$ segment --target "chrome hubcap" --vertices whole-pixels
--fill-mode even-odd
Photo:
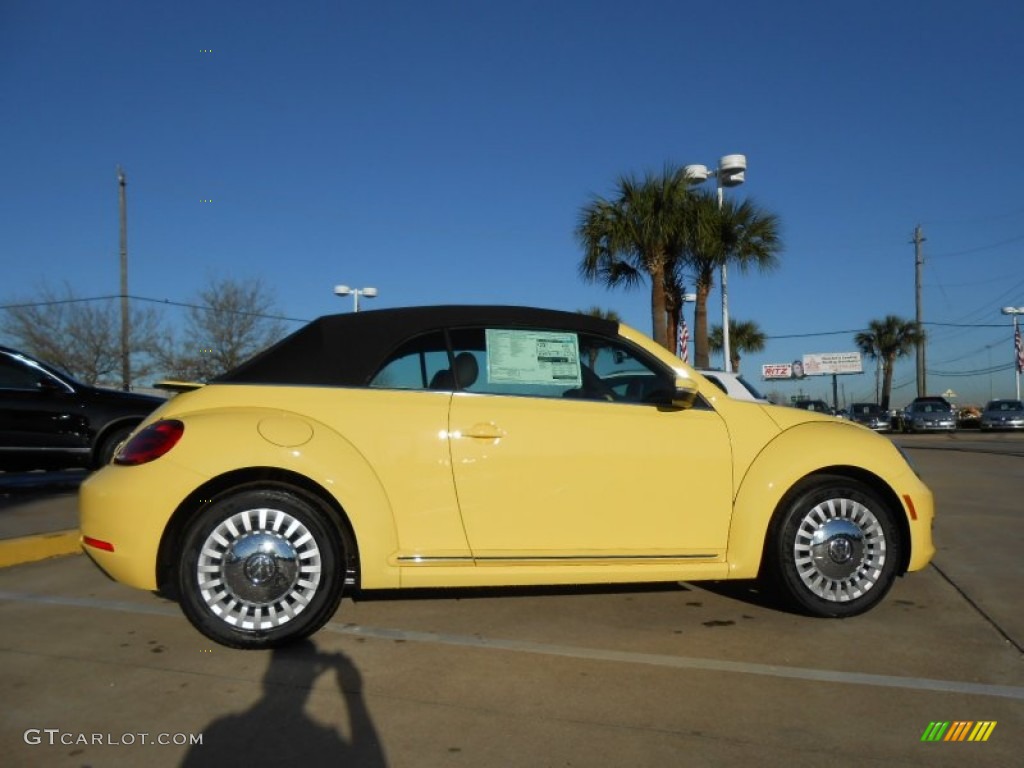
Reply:
[[[198,586],[203,600],[213,613],[229,624],[245,630],[265,630],[284,624],[299,614],[315,595],[321,580],[321,554],[314,537],[304,524],[281,510],[261,508],[236,513],[222,522],[212,531],[203,544],[197,567]]]
[[[297,552],[289,541],[279,536],[260,532],[245,535],[229,544],[223,558],[223,577],[229,591],[238,597],[253,603],[270,603],[287,594],[295,585],[299,574]]]
[[[886,560],[886,544],[884,532],[878,520],[868,507],[852,499],[838,498],[821,502],[807,512],[800,524],[794,544],[794,559],[800,579],[814,594],[829,601],[844,602],[860,597],[877,583]]]

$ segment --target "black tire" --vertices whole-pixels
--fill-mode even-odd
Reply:
[[[121,444],[131,433],[134,429],[136,425],[116,427],[102,439],[94,453],[92,465],[92,469],[99,469],[110,463],[115,453]]]
[[[799,611],[813,616],[843,618],[863,613],[878,604],[888,592],[896,576],[904,544],[891,510],[865,484],[840,476],[819,476],[795,489],[782,509],[769,545],[769,573],[776,588]]]
[[[336,611],[343,593],[345,555],[340,535],[321,509],[299,494],[287,490],[266,488],[242,490],[216,500],[200,513],[186,532],[177,575],[179,603],[186,617],[204,635],[225,646],[246,649],[261,649],[277,647],[305,638],[322,627]]]

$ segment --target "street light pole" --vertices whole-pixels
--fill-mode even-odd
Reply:
[[[375,298],[378,294],[378,290],[374,287],[366,287],[359,289],[353,289],[346,285],[337,285],[334,289],[334,293],[340,296],[349,295],[353,296],[354,307],[353,312],[359,312],[359,297],[363,296],[367,298]]]
[[[130,343],[130,317],[128,301],[128,266],[126,176],[119,165],[117,170],[119,190],[120,246],[120,296],[121,330],[120,336],[122,388],[125,392],[131,390]]]
[[[923,263],[922,244],[925,240],[920,225],[915,228],[913,242],[915,246],[915,293],[916,315],[916,327],[919,336],[916,351],[916,367],[917,389],[918,396],[922,397],[927,394],[926,373],[926,341],[923,330],[922,313],[922,267]]]
[[[1021,400],[1021,392],[1020,381],[1022,366],[1022,361],[1024,361],[1024,351],[1021,346],[1018,322],[1018,316],[1024,313],[1024,307],[1005,307],[1001,309],[1001,313],[1005,315],[1011,315],[1013,318],[1014,360],[1014,366],[1016,390],[1016,399]]]
[[[712,175],[716,178],[718,210],[722,211],[724,199],[724,187],[738,186],[745,181],[746,155],[735,154],[720,157],[718,169],[711,170],[702,165],[688,165],[684,169],[692,179],[702,182]],[[724,362],[723,367],[725,372],[732,372],[730,342],[726,260],[723,253],[723,260],[720,266],[721,300],[722,308],[722,333]]]

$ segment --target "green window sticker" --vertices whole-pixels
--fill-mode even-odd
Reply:
[[[562,387],[578,387],[582,384],[578,336],[574,333],[526,330],[486,329],[486,334],[488,382],[555,386]]]

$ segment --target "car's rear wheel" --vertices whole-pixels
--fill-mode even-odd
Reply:
[[[881,601],[892,586],[902,554],[903,542],[891,510],[865,484],[839,476],[820,476],[804,484],[791,495],[778,521],[772,538],[769,564],[774,583],[788,600],[802,612],[822,617],[846,617],[863,613]]]
[[[339,606],[344,582],[344,553],[340,535],[318,507],[294,491],[277,489],[249,489],[215,500],[195,519],[186,534],[178,571],[178,595],[183,612],[199,631],[222,645],[252,649],[277,647],[308,636],[324,625]]]

